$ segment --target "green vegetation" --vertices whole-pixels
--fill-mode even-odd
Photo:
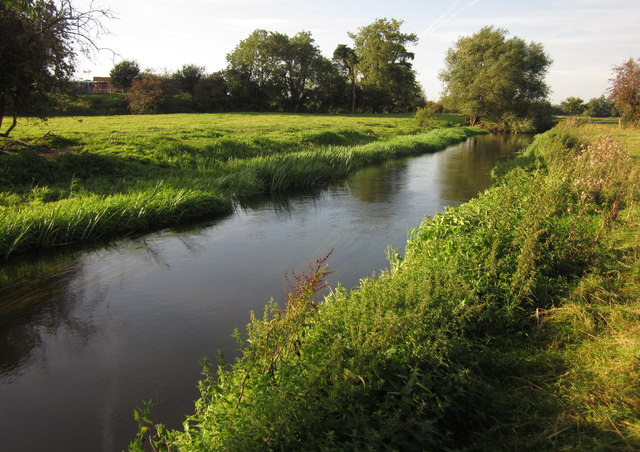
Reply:
[[[130,111],[126,95],[117,93],[111,94],[80,94],[66,97],[63,104],[50,109],[47,115],[56,116],[108,116],[128,114]]]
[[[611,97],[615,102],[616,107],[625,121],[636,124],[640,123],[640,60],[631,58],[621,65],[613,67],[613,74],[612,85],[610,91]]]
[[[239,338],[243,354],[230,366],[221,363],[215,374],[208,365],[200,385],[202,395],[180,432],[150,425],[148,407],[135,415],[141,428],[132,450],[151,440],[153,450],[635,450],[640,449],[640,296],[640,207],[639,146],[631,148],[631,158],[608,133],[597,137],[594,128],[562,125],[538,137],[523,156],[496,169],[496,186],[468,203],[427,220],[412,233],[404,257],[391,253],[390,268],[351,291],[338,287],[320,303],[316,298],[327,270],[323,259],[294,279],[294,287],[283,309],[270,301],[261,319],[252,316],[245,341]]]
[[[551,61],[539,43],[528,43],[517,37],[506,39],[507,30],[485,27],[471,37],[463,37],[458,40],[454,48],[449,50],[445,59],[446,67],[440,74],[440,78],[445,84],[445,90],[442,102],[447,107],[464,114],[469,125],[481,125],[490,130],[525,132],[535,132],[547,130],[553,125],[551,119],[551,106],[546,100],[549,89],[544,80],[545,75]]]
[[[76,244],[120,234],[147,230],[203,216],[231,212],[234,199],[250,197],[262,193],[314,187],[345,176],[355,168],[393,158],[438,150],[480,131],[466,128],[448,128],[426,132],[409,116],[327,116],[268,114],[228,114],[224,115],[189,115],[53,118],[46,122],[32,121],[16,131],[15,140],[3,139],[0,143],[0,253],[5,257],[15,253]]]
[[[103,9],[94,9],[91,4],[89,10],[82,10],[73,6],[70,0],[14,0],[0,2],[0,59],[2,66],[0,73],[0,136],[8,137],[16,126],[18,116],[32,116],[43,117],[67,89],[70,78],[74,71],[73,61],[78,51],[86,53],[97,48],[95,40],[102,30],[100,19],[111,17],[110,11]],[[2,128],[5,117],[12,118],[11,124]]]

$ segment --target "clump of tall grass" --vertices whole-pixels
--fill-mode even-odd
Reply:
[[[339,286],[321,304],[298,304],[304,315],[287,317],[294,323],[282,329],[282,311],[271,302],[262,321],[252,317],[247,342],[241,341],[243,354],[230,368],[222,362],[215,374],[207,368],[194,414],[185,421],[182,432],[158,427],[154,433],[144,421],[134,449],[150,436],[154,448],[194,450],[488,450],[606,448],[638,448],[640,441],[637,406],[638,282],[638,251],[637,226],[630,226],[637,215],[637,188],[624,179],[634,168],[584,156],[584,152],[603,152],[609,145],[606,140],[592,149],[579,147],[569,132],[556,130],[536,142],[518,164],[503,172],[497,185],[468,203],[429,219],[413,231],[404,257],[397,256],[391,267],[375,278],[363,279],[359,287],[349,292]],[[354,149],[353,161],[374,161],[384,150],[379,147],[359,156]],[[609,215],[617,199],[619,212],[629,208],[627,217]],[[620,157],[617,151],[611,151],[607,159]]]
[[[34,203],[24,206],[0,207],[0,252],[5,258],[18,251],[22,252],[77,244],[96,240],[119,233],[142,231],[166,225],[176,224],[187,219],[214,213],[223,213],[231,211],[231,203],[228,197],[218,192],[170,185],[160,181],[153,187],[149,187],[145,190],[109,195],[87,195],[80,197],[63,199],[56,202]]]

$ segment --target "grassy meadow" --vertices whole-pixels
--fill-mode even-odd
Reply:
[[[389,269],[363,281],[352,292],[338,286],[321,301],[316,296],[328,269],[322,258],[296,279],[294,289],[281,306],[270,301],[262,317],[252,316],[245,335],[237,334],[243,353],[233,364],[206,365],[195,410],[177,431],[153,424],[149,407],[135,414],[141,429],[130,449],[179,450],[640,450],[640,174],[638,131],[619,130],[607,124],[579,126],[565,123],[538,137],[523,155],[495,169],[495,186],[469,202],[428,219],[412,232],[404,256],[392,256]]]
[[[131,116],[57,117],[45,121],[22,119],[10,139],[0,139],[0,254],[7,257],[15,253],[72,245],[117,235],[177,224],[194,218],[231,212],[234,201],[264,193],[314,187],[345,176],[355,168],[389,159],[438,150],[480,131],[462,127],[444,127],[426,131],[409,115],[364,115],[348,116],[269,114],[181,114],[177,115]],[[441,115],[435,125],[451,126],[459,119],[453,115]]]

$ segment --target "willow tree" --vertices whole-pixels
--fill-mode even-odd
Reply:
[[[507,30],[485,27],[472,36],[460,38],[452,49],[446,54],[446,67],[439,75],[445,86],[443,102],[448,108],[454,109],[465,115],[470,125],[482,124],[490,128],[513,130],[539,128],[538,124],[548,112],[548,104],[546,100],[549,90],[544,78],[551,61],[540,44],[534,42],[528,43],[517,37],[507,39]]]
[[[42,117],[58,95],[64,93],[74,69],[74,60],[78,51],[88,53],[97,47],[95,40],[102,31],[100,19],[111,16],[108,10],[94,9],[79,11],[72,4],[70,0],[5,0],[0,3],[0,136],[7,137],[16,126],[18,116],[37,116]],[[2,124],[5,117],[12,117],[12,124],[3,132]]]

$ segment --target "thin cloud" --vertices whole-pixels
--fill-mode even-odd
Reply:
[[[456,17],[460,11],[460,6],[463,0],[455,0],[453,4],[441,15],[425,30],[425,33],[433,33]],[[469,9],[476,5],[481,0],[471,0],[466,5],[465,9]]]
[[[435,31],[456,15],[455,12],[456,9],[463,0],[456,0],[452,5],[427,28],[426,33],[430,33]]]

